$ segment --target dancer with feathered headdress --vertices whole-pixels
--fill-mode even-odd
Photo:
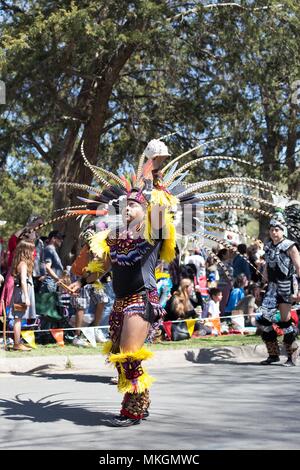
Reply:
[[[228,248],[233,248],[211,230],[218,224],[212,224],[209,217],[216,214],[221,217],[227,211],[246,212],[271,218],[277,205],[268,197],[275,192],[273,184],[247,177],[232,177],[187,184],[184,181],[189,169],[204,162],[226,160],[234,163],[250,165],[252,163],[233,157],[211,155],[198,157],[180,166],[180,161],[186,156],[204,147],[203,143],[175,158],[163,167],[163,163],[169,155],[168,147],[160,140],[152,139],[140,158],[136,174],[118,176],[107,170],[90,164],[84,153],[84,142],[81,147],[84,161],[100,184],[100,189],[84,185],[74,184],[76,188],[88,191],[91,196],[79,199],[84,203],[79,207],[68,208],[67,217],[94,215],[101,218],[108,228],[95,234],[89,241],[89,248],[96,259],[87,265],[81,281],[73,285],[74,290],[98,278],[110,269],[113,274],[113,285],[116,298],[110,317],[110,339],[104,349],[110,363],[115,365],[119,375],[118,388],[124,395],[120,415],[111,420],[114,426],[127,426],[138,424],[149,415],[149,388],[153,380],[141,364],[153,355],[144,345],[146,339],[152,337],[164,314],[156,291],[155,270],[158,258],[169,263],[175,258],[176,242],[180,237],[191,234],[205,246],[205,240],[215,241]],[[248,190],[240,192],[203,192],[209,188],[217,186],[241,186]],[[295,237],[300,235],[297,231],[297,209],[291,215]],[[249,195],[249,188],[260,190],[264,197]],[[227,231],[228,227],[218,226],[218,230]],[[263,205],[263,209],[253,204]]]
[[[262,331],[262,338],[266,345],[268,353],[268,358],[261,363],[267,365],[280,361],[277,334],[272,324],[275,323],[283,330],[284,336],[283,341],[287,354],[286,367],[295,366],[299,347],[296,341],[298,332],[291,319],[291,304],[300,301],[300,257],[297,242],[299,243],[299,228],[300,216],[299,205],[295,200],[287,204],[287,200],[284,200],[284,205],[274,215],[270,221],[269,226],[269,233],[270,239],[265,246],[265,256],[266,262],[264,276],[268,282],[267,289],[263,299],[262,305],[257,313],[256,320]]]

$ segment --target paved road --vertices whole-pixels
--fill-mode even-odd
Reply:
[[[110,371],[81,373],[74,371],[58,372],[44,371],[29,375],[18,373],[14,375],[0,374],[0,449],[187,449],[191,450],[216,449],[300,449],[300,366],[289,370],[279,365],[264,367],[251,363],[242,365],[232,362],[224,363],[220,360],[215,363],[198,364],[189,362],[186,367],[151,370],[157,380],[152,389],[151,419],[131,428],[116,429],[107,426],[107,421],[112,413],[118,412],[120,397],[115,386],[109,384]]]

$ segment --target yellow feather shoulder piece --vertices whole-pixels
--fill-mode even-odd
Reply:
[[[145,218],[144,237],[147,242],[153,245],[154,243],[154,242],[151,235],[152,235],[151,220],[151,205],[149,205],[147,209],[146,215]]]
[[[165,218],[165,222],[164,239],[160,253],[160,259],[168,263],[170,263],[175,258],[176,254],[175,247],[176,249],[176,230],[174,224],[172,215],[166,211]]]
[[[100,260],[93,260],[88,263],[88,264],[84,269],[84,271],[91,273],[99,273],[104,271],[104,267]]]
[[[166,191],[157,189],[153,189],[151,193],[151,198],[150,203],[153,204],[158,204],[158,205],[170,207],[175,206],[179,203],[179,200],[174,196]]]
[[[101,258],[105,255],[109,255],[109,247],[106,241],[107,236],[108,238],[109,230],[105,230],[103,231],[97,232],[96,234],[91,237],[89,243],[90,249],[97,257]]]

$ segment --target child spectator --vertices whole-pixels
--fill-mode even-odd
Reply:
[[[221,290],[218,288],[213,288],[209,289],[210,299],[205,306],[202,314],[202,318],[216,318],[220,317],[220,304],[223,295]]]

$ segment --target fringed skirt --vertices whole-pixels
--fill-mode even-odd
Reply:
[[[160,305],[157,291],[155,288],[154,290],[133,294],[120,299],[116,299],[111,312],[109,321],[110,329],[110,336],[113,346],[114,352],[118,352],[114,349],[118,348],[120,341],[124,317],[130,317],[134,315],[138,315],[146,321],[150,323],[150,327],[147,339],[148,342],[152,342],[153,339],[157,330],[162,323],[163,318],[166,313],[162,306]]]

